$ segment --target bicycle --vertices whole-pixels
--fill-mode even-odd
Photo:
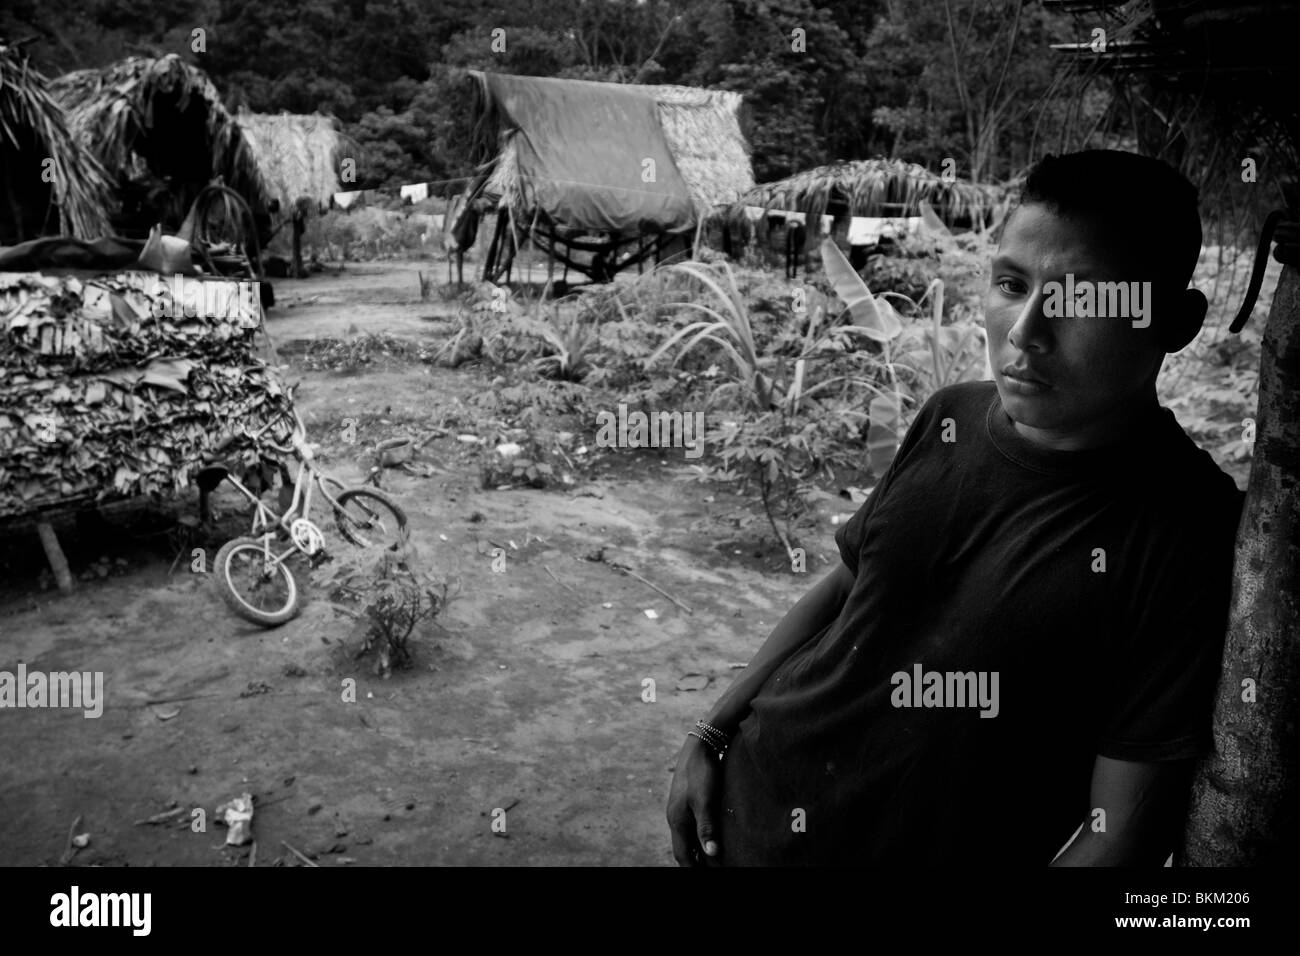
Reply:
[[[303,554],[312,568],[329,559],[322,530],[310,519],[313,486],[331,507],[337,529],[350,543],[362,547],[379,546],[398,551],[407,541],[407,517],[402,508],[385,493],[370,487],[349,487],[316,469],[313,452],[306,441],[306,428],[292,405],[254,432],[243,426],[239,435],[230,436],[204,457],[203,474],[228,482],[253,504],[251,534],[233,539],[218,549],[213,568],[219,594],[230,609],[244,619],[268,628],[281,625],[299,614],[302,590],[287,560],[295,554]],[[232,473],[229,464],[219,461],[222,452],[241,439],[299,461],[291,498],[279,516]],[[285,419],[291,421],[292,428],[287,447],[264,436]],[[278,554],[276,540],[286,542],[290,547]]]

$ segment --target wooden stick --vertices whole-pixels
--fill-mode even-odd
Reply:
[[[67,865],[72,859],[77,849],[73,845],[73,839],[82,820],[80,813],[74,820],[70,828],[64,853],[60,859],[61,865]]]
[[[573,588],[560,580],[552,571],[549,566],[544,564],[543,566],[549,576],[559,584],[580,598],[582,598],[581,594]]]
[[[319,868],[317,863],[311,860],[299,851],[284,841],[281,841],[282,845],[298,858],[302,862],[306,865],[313,868]]]
[[[134,822],[134,826],[153,825],[167,823],[171,822],[175,818],[184,815],[189,811],[184,807],[177,807],[175,809],[161,813],[145,819],[138,820]]]
[[[36,527],[44,550],[59,589],[63,594],[70,594],[73,590],[73,582],[67,562],[52,526],[47,522],[40,522]]]
[[[693,615],[691,608],[686,605],[671,594],[646,579],[623,565],[610,565],[617,570],[632,577],[651,588],[671,601],[689,615]]]

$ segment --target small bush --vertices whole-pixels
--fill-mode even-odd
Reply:
[[[414,545],[408,543],[400,550],[359,549],[335,560],[322,575],[320,583],[327,588],[336,611],[360,621],[365,627],[362,643],[355,655],[358,659],[373,652],[375,657],[374,672],[387,679],[393,669],[408,666],[412,660],[410,638],[421,624],[432,619],[444,609],[450,598],[448,581],[437,579],[419,566]]]

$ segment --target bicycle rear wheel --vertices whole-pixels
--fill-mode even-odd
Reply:
[[[336,524],[340,532],[349,542],[362,547],[378,546],[388,550],[396,550],[406,543],[407,537],[407,516],[400,506],[384,493],[372,488],[356,487],[345,490],[338,495],[334,508]]]
[[[283,561],[268,566],[264,545],[260,539],[244,537],[228,541],[216,554],[214,570],[218,590],[223,600],[234,613],[247,620],[265,627],[275,627],[295,617],[300,607],[301,591],[291,570]]]

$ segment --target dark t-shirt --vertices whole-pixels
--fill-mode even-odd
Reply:
[[[1132,761],[1167,761],[1196,756],[1207,746],[1231,585],[1232,545],[1243,497],[1234,484],[1185,434],[1167,409],[1153,407],[1131,439],[1102,449],[1068,452],[1047,450],[1018,435],[990,381],[943,388],[922,408],[884,479],[835,539],[855,583],[839,617],[782,664],[757,695],[725,761],[721,838],[727,862],[904,865],[954,863],[1046,865],[1088,814],[1090,774],[1097,755]]]

